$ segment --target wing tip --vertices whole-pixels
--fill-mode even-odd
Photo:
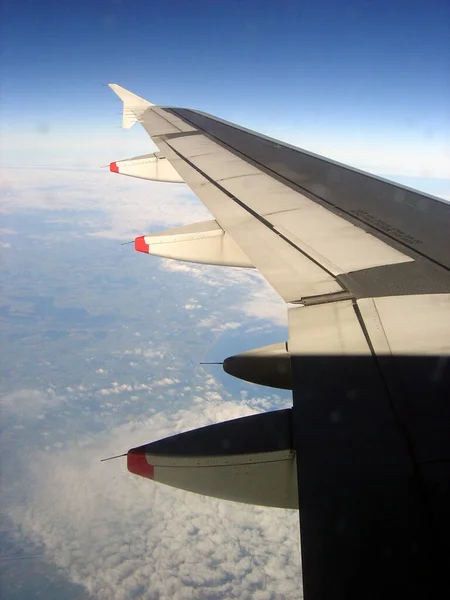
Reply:
[[[123,107],[122,126],[125,130],[131,128],[137,121],[139,116],[147,109],[155,105],[150,102],[119,85],[114,83],[108,83],[108,85],[123,102]]]
[[[154,104],[143,98],[135,94],[129,90],[115,83],[107,83],[108,87],[123,101],[125,106],[133,106],[137,107],[150,106],[155,106]]]

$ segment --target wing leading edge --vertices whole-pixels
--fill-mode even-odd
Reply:
[[[290,356],[289,384],[293,387],[292,446],[296,456],[301,532],[304,591],[306,600],[331,598],[420,597],[449,584],[443,580],[449,560],[450,443],[449,428],[450,350],[450,204],[271,139],[206,114],[187,109],[155,106],[116,85],[110,85],[124,102],[124,127],[139,121],[160,150],[159,156],[168,161],[215,217],[214,236],[222,230],[291,307],[289,312],[289,337],[284,351]],[[210,243],[200,247],[198,238],[188,252],[174,246],[170,256],[181,258],[202,255],[202,262],[209,262]],[[255,361],[274,366],[280,355],[260,348],[251,358],[253,373]],[[236,368],[244,378],[248,355]],[[222,264],[215,243],[215,264]]]

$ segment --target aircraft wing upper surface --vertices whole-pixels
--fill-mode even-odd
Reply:
[[[164,180],[185,182],[212,213],[215,223],[208,231],[209,241],[178,257],[201,262],[255,266],[288,305],[289,338],[286,349],[290,356],[293,394],[293,444],[296,453],[305,595],[307,599],[369,597],[376,591],[387,597],[428,592],[441,579],[436,573],[437,566],[448,560],[449,519],[445,507],[450,495],[449,390],[450,318],[450,205],[440,200],[261,135],[199,111],[154,105],[114,84],[109,85],[124,102],[123,127],[140,122],[161,152],[152,158],[152,178],[160,180],[155,168],[172,169]],[[374,571],[382,570],[393,583],[388,593],[381,579],[369,589],[366,580],[373,580]],[[218,232],[228,237],[227,260],[211,241]],[[166,233],[169,236],[198,236],[199,226]]]
[[[212,213],[215,219],[286,302],[310,305],[348,301],[368,314],[367,319],[392,317],[397,323],[392,342],[398,351],[396,337],[404,335],[400,328],[409,329],[411,325],[397,321],[398,312],[426,310],[429,333],[422,331],[415,342],[407,334],[401,349],[414,353],[426,347],[427,352],[441,352],[449,347],[449,330],[442,331],[443,311],[447,311],[450,288],[450,246],[448,242],[450,227],[450,205],[438,199],[398,185],[287,145],[197,111],[178,108],[157,107],[112,83],[111,88],[124,100],[124,124],[139,121],[174,169]],[[384,298],[369,303],[366,298]]]

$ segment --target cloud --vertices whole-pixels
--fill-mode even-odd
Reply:
[[[199,321],[198,324],[199,327],[203,327],[209,329],[214,332],[225,332],[223,331],[238,329],[243,324],[233,321],[223,322],[223,316],[219,323],[219,315],[215,315],[212,317],[206,318]]]
[[[228,308],[232,311],[245,314],[248,318],[268,320],[277,325],[287,326],[287,314],[286,305],[264,279],[260,273],[254,270],[203,265],[193,265],[166,259],[161,261],[160,267],[163,271],[189,275],[196,278],[203,284],[214,287],[230,288],[227,292],[233,300]],[[214,312],[199,321],[199,326],[208,327],[216,331],[235,328],[240,324],[234,322],[223,324],[223,315]],[[245,299],[241,298],[245,292]],[[236,297],[241,299],[237,302]]]
[[[201,279],[205,283],[210,283],[210,285],[215,285],[215,283],[211,283],[211,281],[206,274],[214,269],[205,265],[201,265],[195,266],[191,263],[182,262],[178,262],[174,260],[164,259],[161,263],[161,269],[167,272],[180,273],[184,273],[192,275]]]
[[[70,580],[85,587],[88,592],[100,600],[179,598],[302,598],[297,512],[244,505],[207,498],[153,483],[127,473],[124,458],[100,464],[99,458],[125,451],[130,447],[198,426],[254,413],[246,401],[225,402],[221,399],[200,400],[187,410],[180,410],[171,415],[156,413],[151,419],[119,426],[103,436],[71,443],[63,450],[40,452],[24,457],[29,473],[28,501],[17,507],[13,497],[6,509],[8,515],[26,537],[43,549],[46,560],[61,568]]]
[[[104,170],[83,170],[28,168],[3,168],[0,181],[0,212],[7,213],[22,211],[30,212],[38,210],[60,211],[57,223],[73,223],[73,211],[84,212],[78,222],[77,235],[91,235],[122,240],[145,234],[155,229],[204,220],[211,218],[210,214],[185,184],[169,184],[146,181],[116,175]],[[54,212],[52,218],[55,223]]]
[[[2,411],[11,414],[34,418],[38,414],[47,409],[53,409],[65,402],[64,398],[56,394],[53,390],[49,389],[45,393],[37,390],[27,389],[22,389],[6,394],[0,398],[0,404]]]
[[[180,381],[179,379],[173,378],[166,378],[168,377],[155,381],[152,385],[155,387],[163,387],[179,383]]]
[[[163,351],[159,350],[152,349],[148,349],[143,351],[143,355],[144,355],[146,359],[162,359],[165,357],[165,353]]]
[[[286,305],[271,289],[262,291],[262,290],[255,291],[255,298],[250,297],[251,299],[243,301],[241,305],[235,308],[235,310],[241,310],[249,317],[253,319],[258,319],[268,321],[278,326],[287,327],[287,309]]]

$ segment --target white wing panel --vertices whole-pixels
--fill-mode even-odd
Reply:
[[[385,265],[412,261],[413,259],[405,255],[346,220],[333,213],[220,146],[205,136],[199,135],[172,139],[169,144],[179,153],[184,156],[203,173],[215,181],[255,212],[262,216],[271,215],[266,218],[279,232],[296,246],[334,275]]]
[[[244,199],[248,206],[263,216],[284,211],[299,209],[299,194],[294,191],[290,188],[259,170],[257,174],[251,175],[238,179],[232,179],[220,182],[222,186],[235,196]]]
[[[192,190],[211,212],[222,228],[226,230],[255,266],[286,302],[299,301],[302,297],[341,292],[342,288],[333,277],[283,238],[209,181],[183,159],[176,155],[166,142],[158,139],[158,144],[183,179],[188,182]],[[190,136],[195,138],[200,136]]]
[[[258,169],[233,155],[225,150],[222,149],[210,154],[193,158],[192,162],[212,179],[221,183],[226,179],[240,177],[259,173]]]
[[[330,294],[343,291],[341,287],[334,278],[302,254],[262,223],[254,219],[241,225],[226,229],[250,259],[256,267],[280,294],[286,302],[293,302],[298,301],[305,297]]]
[[[392,353],[386,333],[375,303],[374,298],[366,298],[357,303],[374,351],[378,355],[389,355]]]
[[[412,261],[413,259],[398,251],[344,219],[332,213],[306,197],[277,181],[265,173],[260,172],[256,175],[222,182],[221,185],[259,214],[266,216],[267,220],[274,225],[278,231],[335,275],[383,265]]]
[[[331,303],[312,306],[305,306],[288,309],[289,337],[288,348],[290,355],[322,355],[326,356],[335,355],[370,355],[370,349],[363,333],[351,301],[340,301]]]
[[[367,336],[376,355],[433,355],[450,356],[450,294],[431,295],[397,296],[358,299],[357,303]],[[352,301],[339,301],[330,303],[292,308],[288,310],[289,326],[289,338],[288,349],[291,355],[350,355],[371,354],[370,349],[354,307]]]
[[[255,167],[238,157],[202,135],[180,138],[171,140],[170,145],[184,156],[210,178],[216,181],[220,181],[232,177],[240,177],[244,175],[258,174],[261,172]]]
[[[190,160],[194,157],[202,155],[212,154],[222,147],[203,135],[199,134],[200,135],[180,137],[170,141],[171,146],[178,152]]]
[[[376,353],[381,354],[391,353],[395,355],[415,354],[426,355],[450,355],[450,294],[424,294],[361,299],[357,302],[359,306]]]
[[[180,130],[166,119],[155,112],[154,108],[148,108],[138,116],[138,120],[149,134],[151,137],[176,133],[180,133]]]
[[[190,125],[178,117],[167,111],[159,107],[154,107],[153,112],[160,116],[173,125],[178,131],[183,132],[191,132],[198,131],[194,127]]]
[[[384,265],[409,262],[413,259],[397,250],[352,224],[311,201],[303,197],[301,209],[289,212],[271,215],[268,220],[284,235],[316,260],[325,266],[335,275]]]

